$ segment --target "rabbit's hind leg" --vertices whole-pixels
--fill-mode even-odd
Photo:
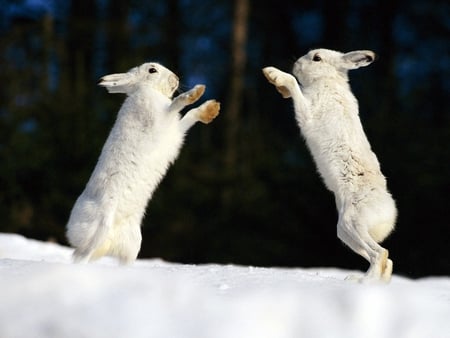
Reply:
[[[359,280],[381,280],[385,282],[390,282],[392,271],[392,261],[388,257],[388,251],[375,242],[370,236],[367,230],[351,217],[345,217],[349,215],[341,215],[337,226],[338,228],[338,237],[356,253],[362,256],[369,261],[370,266],[364,277]]]

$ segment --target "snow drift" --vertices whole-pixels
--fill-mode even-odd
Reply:
[[[170,263],[159,260],[139,260],[130,267],[118,266],[115,261],[107,258],[88,265],[71,264],[71,249],[59,245],[31,240],[14,234],[0,234],[0,338],[41,337],[128,337],[201,338],[244,337],[249,338],[332,337],[358,338],[367,337],[421,337],[450,337],[450,278],[433,277],[416,280],[395,276],[390,284],[361,284],[345,281],[344,277],[351,272],[337,269],[292,269],[248,267],[229,265],[186,265]]]

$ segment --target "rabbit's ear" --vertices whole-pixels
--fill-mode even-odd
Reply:
[[[118,73],[116,74],[112,74],[104,76],[99,80],[98,85],[105,87],[109,93],[129,93],[135,81],[134,80],[135,76],[131,73]]]
[[[362,50],[360,51],[354,51],[347,53],[342,56],[342,58],[344,62],[344,67],[347,69],[356,69],[358,68],[367,66],[376,60],[376,55],[374,52],[367,50]]]

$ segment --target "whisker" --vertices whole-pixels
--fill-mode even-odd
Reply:
[[[292,55],[291,54],[290,61],[294,63],[298,60],[299,57]]]
[[[189,88],[189,86],[183,83],[180,83],[176,91],[176,93],[180,94],[188,90]]]

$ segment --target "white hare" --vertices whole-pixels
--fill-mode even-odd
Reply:
[[[292,97],[296,119],[320,173],[328,189],[334,192],[339,218],[337,226],[337,236],[354,251],[362,256],[370,262],[370,267],[363,279],[379,279],[389,282],[392,272],[392,262],[388,257],[388,251],[378,244],[388,236],[394,227],[397,214],[395,203],[387,188],[385,178],[381,172],[379,163],[367,139],[360,121],[357,101],[352,92],[348,82],[348,70],[370,65],[375,59],[375,53],[365,50],[345,53],[324,49],[319,49],[311,51],[296,61],[292,71],[296,77],[272,67],[263,68],[263,72],[270,83],[274,84],[284,98]]]
[[[90,261],[105,255],[117,257],[121,263],[130,263],[135,260],[140,249],[141,239],[140,226],[147,204],[158,184],[165,175],[168,168],[178,156],[186,133],[197,121],[209,123],[219,114],[220,104],[214,100],[207,101],[200,106],[190,110],[181,118],[179,113],[184,107],[197,101],[204,94],[205,86],[199,85],[171,100],[172,96],[179,83],[178,77],[169,70],[158,63],[146,63],[125,73],[104,76],[98,83],[112,93],[126,93],[127,97],[118,113],[117,119],[104,146],[97,164],[84,190],[77,200],[72,210],[67,226],[67,238],[74,248],[74,261]]]

